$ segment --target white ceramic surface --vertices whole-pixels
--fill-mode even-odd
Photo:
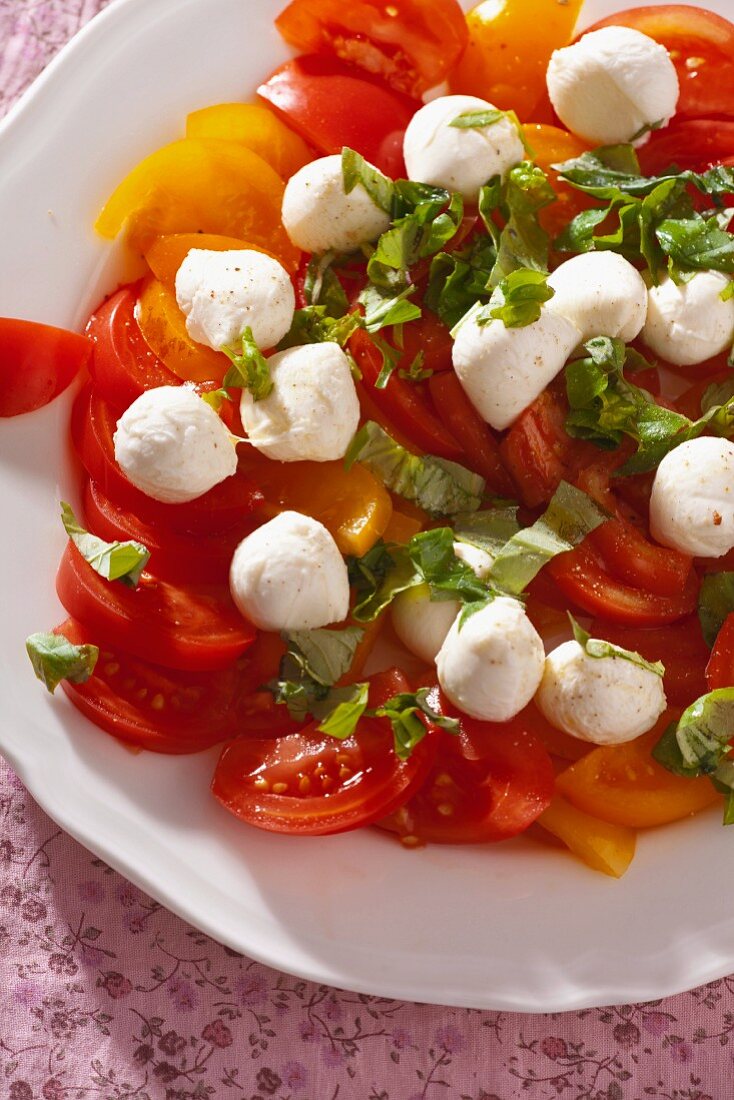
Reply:
[[[641,837],[634,866],[620,883],[590,872],[567,854],[520,841],[498,847],[406,851],[376,831],[316,840],[283,839],[240,826],[211,800],[207,789],[215,752],[183,759],[131,754],[83,720],[60,694],[52,701],[35,681],[24,652],[23,638],[63,617],[52,584],[63,541],[56,503],[72,484],[65,442],[69,400],[66,395],[38,414],[0,423],[0,468],[2,615],[0,626],[0,748],[50,815],[80,841],[166,905],[226,944],[267,963],[305,977],[374,994],[477,1008],[545,1011],[655,998],[720,976],[734,969],[734,880],[730,874],[733,834],[719,826],[716,812]],[[0,313],[77,327],[101,293],[114,285],[121,264],[116,252],[92,237],[92,216],[117,180],[143,154],[181,134],[185,112],[200,105],[245,96],[286,53],[271,25],[278,0],[117,0],[64,51],[0,128]],[[588,4],[585,22],[613,9],[607,1]]]

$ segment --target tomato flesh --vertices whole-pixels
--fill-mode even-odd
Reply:
[[[670,704],[684,708],[707,691],[705,672],[709,656],[709,650],[703,638],[697,615],[676,623],[656,628],[633,628],[599,619],[593,621],[589,629],[592,637],[604,639],[623,648],[639,653],[648,661],[662,661],[665,666],[664,684],[666,697]]]
[[[393,751],[393,734],[387,720],[361,719],[355,733],[344,741],[319,733],[316,722],[301,731],[267,743],[238,739],[225,746],[212,779],[212,792],[219,802],[239,819],[268,831],[298,835],[323,835],[351,830],[376,821],[401,805],[422,783],[436,754],[436,730],[430,729],[406,762],[399,760]],[[370,689],[370,704],[373,708],[399,692],[411,690],[404,675],[395,669],[372,678]]]
[[[512,491],[512,482],[502,462],[499,446],[491,430],[470,401],[453,371],[446,371],[431,377],[427,385],[437,414],[449,432],[460,442],[467,464],[484,478],[490,491],[500,495],[510,495]]]
[[[0,417],[11,417],[35,411],[46,405],[66,389],[76,375],[89,361],[92,351],[92,345],[87,337],[63,329],[28,321],[0,317]]]

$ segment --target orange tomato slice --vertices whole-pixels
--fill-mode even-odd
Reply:
[[[538,123],[531,123],[523,125],[523,133],[532,153],[532,160],[548,174],[549,180],[557,196],[557,200],[539,212],[539,222],[553,240],[579,212],[599,204],[593,198],[561,181],[551,166],[579,156],[590,148],[580,139],[559,127]]]
[[[314,155],[307,144],[280,119],[266,107],[261,105],[240,103],[224,103],[200,109],[188,115],[186,126],[186,138],[224,140],[244,145],[263,159],[285,180],[313,159]]]
[[[163,234],[201,232],[232,236],[258,244],[278,258],[290,270],[295,270],[301,256],[291,243],[281,223],[281,207],[284,185],[277,173],[260,157],[244,146],[233,142],[197,139],[184,139],[163,147],[139,163],[120,184],[99,214],[95,228],[101,236],[113,240],[127,224],[130,244],[144,254],[156,237]]]
[[[136,316],[143,337],[153,352],[173,373],[186,380],[197,382],[211,380],[221,382],[229,366],[229,359],[223,354],[196,342],[188,335],[184,315],[178,306],[173,290],[157,279],[149,278],[144,282],[136,311]]]
[[[576,855],[593,869],[617,878],[621,877],[628,868],[635,854],[636,834],[632,829],[607,822],[580,810],[556,794],[550,805],[538,818],[537,824],[559,839]]]
[[[177,272],[191,249],[202,249],[212,251],[245,250],[249,249],[269,254],[268,250],[259,245],[233,237],[214,234],[181,233],[156,237],[145,253],[145,259],[156,278],[173,290]]]
[[[551,52],[570,41],[583,0],[483,0],[466,15],[470,42],[448,79],[451,91],[480,96],[502,109],[514,109],[522,120],[528,119],[546,91],[545,75]]]

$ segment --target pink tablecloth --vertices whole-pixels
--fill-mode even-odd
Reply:
[[[218,945],[151,901],[63,833],[42,813],[7,766],[0,765],[0,1100],[187,1100],[276,1098],[294,1100],[509,1100],[518,1096],[538,1100],[563,1094],[570,1100],[732,1100],[734,1096],[734,977],[666,1001],[558,1015],[515,1015],[446,1009],[367,997],[305,983],[252,962]],[[102,0],[0,0],[0,114],[68,37],[103,5]]]

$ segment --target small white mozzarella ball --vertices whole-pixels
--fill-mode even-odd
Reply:
[[[642,339],[653,352],[669,362],[678,365],[694,365],[713,357],[729,347],[734,339],[734,297],[723,302],[721,294],[731,282],[725,274],[714,271],[697,272],[689,281],[678,284],[666,276],[659,285],[648,290],[647,320],[642,330]]]
[[[630,142],[641,146],[649,137],[649,131],[635,138],[645,127],[666,126],[675,113],[679,92],[679,84],[675,68],[666,48],[639,31],[622,26],[610,26],[584,35],[578,42],[553,52],[547,71],[547,85],[550,98],[557,114],[567,128],[591,144],[606,145]]]
[[[721,557],[734,547],[734,443],[721,438],[701,437],[680,445],[663,458],[655,474],[650,502],[650,527],[653,537],[663,545],[694,556]]]
[[[398,595],[393,603],[391,611],[393,626],[398,637],[411,652],[429,664],[433,663],[453,623],[461,609],[461,603],[453,600],[431,600],[429,586],[419,585]],[[488,575],[492,565],[492,558],[482,549],[466,543],[454,542],[454,551],[457,557],[471,567],[478,578],[483,579]]]
[[[662,677],[622,657],[590,657],[577,641],[567,641],[550,652],[546,658],[542,681],[535,699],[543,714],[553,726],[578,739],[600,745],[620,744],[634,739],[651,729],[666,707]]]
[[[163,386],[146,391],[132,403],[119,420],[113,439],[116,460],[130,482],[148,496],[163,503],[182,503],[196,499],[236,472],[237,456],[234,443],[225,425],[213,408],[201,399],[194,390],[185,386]]]
[[[456,618],[436,658],[439,684],[451,702],[470,716],[482,720],[497,722],[507,721],[521,711],[530,701],[538,688],[543,673],[544,653],[542,642],[519,601],[501,596],[468,618],[461,626]]]
[[[347,567],[329,531],[319,521],[296,512],[285,511],[246,537],[235,550],[230,569],[230,589],[234,602],[244,617],[260,629],[267,631],[314,629],[345,620],[349,609],[349,587]]]
[[[268,397],[255,401],[247,390],[243,390],[240,406],[242,421],[250,443],[269,458],[284,462],[307,460],[321,462],[342,459],[359,425],[360,407],[347,356],[336,342],[325,342],[292,347],[269,358],[268,362],[273,388]]]
[[[467,319],[458,330],[452,352],[454,369],[467,395],[482,417],[496,430],[504,430],[528,407],[563,368],[571,352],[581,341],[578,329],[561,315],[543,308],[539,320],[523,327],[508,328],[500,318],[481,326],[472,318]]]
[[[460,192],[466,201],[475,203],[480,188],[495,176],[503,177],[511,167],[523,160],[525,152],[517,127],[508,117],[502,117],[496,122],[482,128],[461,128],[450,125],[458,116],[469,111],[489,111],[497,109],[485,100],[470,95],[448,95],[434,99],[418,110],[411,120],[405,132],[403,150],[409,179]]]
[[[548,285],[556,292],[546,305],[548,309],[565,317],[580,331],[582,343],[599,335],[618,338],[628,343],[639,334],[644,324],[647,311],[647,288],[639,272],[623,257],[608,250],[578,255],[562,263],[548,278]]]
[[[307,252],[320,254],[331,250],[343,253],[355,251],[364,243],[374,241],[389,228],[390,220],[388,214],[378,206],[359,182],[348,195],[344,189],[341,155],[330,155],[316,160],[306,165],[293,175],[286,185],[282,203],[282,221],[293,245]]]
[[[276,259],[255,250],[214,251],[202,249],[191,249],[177,272],[175,283],[177,303],[186,317],[187,330],[192,339],[215,350],[234,345],[248,326],[258,347],[268,348],[277,344],[290,329],[295,309],[295,296],[291,280],[286,270]]]

